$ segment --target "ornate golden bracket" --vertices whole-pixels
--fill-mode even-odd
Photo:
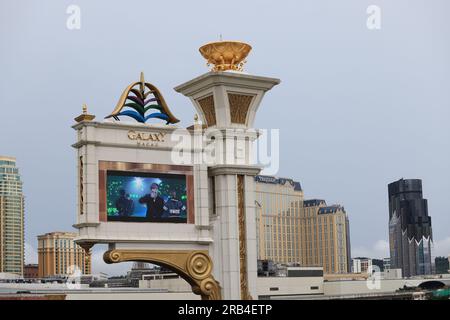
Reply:
[[[110,264],[128,261],[147,262],[159,265],[174,271],[189,283],[192,287],[192,291],[196,294],[201,295],[202,300],[222,300],[220,284],[214,278],[212,274],[213,263],[207,251],[201,250],[194,251],[182,250],[178,251],[168,250],[134,250],[118,249],[105,252],[103,257],[105,262]]]

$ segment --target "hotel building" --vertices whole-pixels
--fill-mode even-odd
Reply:
[[[340,205],[335,205],[327,206],[325,200],[313,199],[304,201],[300,216],[300,225],[301,265],[306,266],[322,266],[324,269],[324,273],[351,273],[350,237],[348,217],[344,208]]]
[[[11,157],[0,156],[0,273],[11,273],[23,275],[24,255],[24,197],[22,191],[22,182],[19,174],[19,170],[16,166],[16,162],[15,158]]]
[[[300,183],[289,179],[270,177],[272,176],[256,176],[256,188],[257,244],[258,260],[272,260],[278,263],[296,263],[300,262],[300,213],[303,203],[303,192]]]
[[[300,183],[289,179],[266,176],[256,176],[257,237],[258,260],[272,260],[277,263],[296,263],[304,267],[322,266],[325,273],[347,273],[351,271],[349,223],[345,209],[339,205],[328,206],[324,200],[304,200],[304,195]]]
[[[38,262],[39,268],[38,273],[40,278],[51,277],[64,277],[74,272],[74,267],[78,267],[82,274],[91,274],[91,263],[90,254],[86,255],[85,250],[75,243],[74,240],[77,234],[68,232],[53,232],[38,236]]]

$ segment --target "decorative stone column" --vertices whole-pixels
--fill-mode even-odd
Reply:
[[[213,273],[221,285],[223,299],[251,299],[256,296],[257,265],[255,187],[254,176],[260,172],[260,168],[254,165],[252,158],[252,146],[258,134],[253,125],[257,110],[265,93],[274,86],[280,83],[279,79],[249,75],[234,71],[212,71],[176,87],[175,90],[190,98],[199,115],[205,130],[212,131],[215,138],[216,163],[208,165],[208,174],[211,179],[209,189],[214,191],[213,197],[212,230],[214,241],[209,250],[215,263]],[[208,43],[209,48],[202,47],[201,51],[209,63],[214,64],[213,70],[242,70],[242,57],[238,53],[246,49],[248,45],[236,42]]]

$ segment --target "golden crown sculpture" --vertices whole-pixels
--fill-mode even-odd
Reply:
[[[216,72],[219,71],[233,70],[234,71],[243,71],[243,66],[246,62],[245,59],[248,55],[252,48],[251,46],[245,43],[236,41],[221,41],[217,42],[213,42],[206,44],[199,48],[200,53],[207,61],[207,66],[213,65],[212,70]]]

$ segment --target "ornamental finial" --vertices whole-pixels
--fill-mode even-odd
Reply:
[[[86,103],[85,102],[82,106],[82,114],[76,117],[75,120],[76,122],[91,121],[96,118],[94,117],[96,116],[88,114],[88,111]]]
[[[242,42],[234,41],[220,41],[206,44],[199,48],[200,53],[207,61],[207,66],[213,65],[211,72],[212,71],[225,71],[229,70],[236,71],[243,71],[243,67],[246,62],[245,59],[248,55],[252,48],[250,45]]]
[[[144,72],[141,72],[140,75],[140,90],[142,94],[144,93],[145,89],[145,85]]]

